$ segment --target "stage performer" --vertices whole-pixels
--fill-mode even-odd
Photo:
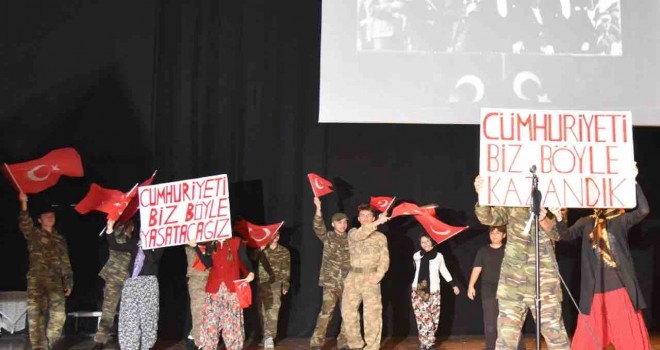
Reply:
[[[115,221],[108,218],[106,229],[109,253],[108,259],[101,271],[99,272],[99,276],[105,280],[103,303],[102,306],[102,314],[97,331],[94,337],[95,345],[93,350],[101,350],[109,340],[121,294],[122,288],[126,279],[129,277],[129,267],[131,260],[131,252],[135,249],[138,239],[138,235],[133,235],[134,227],[133,221],[129,221],[124,224],[120,224],[115,227]]]
[[[187,349],[191,350],[201,345],[199,337],[202,317],[202,309],[206,293],[205,289],[208,279],[209,272],[206,268],[202,269],[195,268],[194,265],[198,258],[193,247],[187,246],[186,245],[185,250],[187,262],[187,281],[190,303],[191,322],[192,326],[187,338],[186,343]]]
[[[319,278],[319,286],[323,288],[322,305],[310,343],[310,349],[319,350],[324,346],[328,325],[331,320],[336,304],[341,305],[344,281],[350,269],[350,262],[347,231],[348,225],[348,218],[346,214],[338,212],[332,215],[331,222],[332,230],[328,230],[323,220],[321,208],[321,200],[315,196],[314,201],[316,211],[313,222],[313,228],[316,235],[323,243],[323,251],[321,267]],[[342,323],[337,340],[337,349],[348,349],[345,333],[345,328]]]
[[[649,204],[640,186],[636,184],[637,208],[627,213],[622,209],[595,209],[593,215],[581,218],[568,229],[560,211],[552,209],[558,220],[557,226],[561,240],[572,240],[582,237],[580,313],[571,349],[605,349],[611,343],[618,349],[651,349],[648,332],[641,310],[647,306],[638,283],[628,242],[628,230],[647,216],[649,212]]]
[[[257,255],[256,259],[257,265],[258,307],[263,333],[263,342],[264,348],[269,349],[274,348],[274,340],[277,336],[277,328],[282,296],[287,294],[290,288],[290,268],[291,262],[289,250],[285,247],[279,244],[280,235],[279,231],[274,233],[270,243],[257,251]]]
[[[27,275],[27,283],[28,325],[30,341],[33,349],[39,349],[43,350],[51,348],[59,341],[65,321],[65,297],[70,296],[73,286],[73,279],[66,241],[55,229],[56,216],[51,207],[46,207],[40,210],[38,218],[39,226],[35,226],[33,221],[28,211],[28,198],[26,194],[20,192],[19,197],[21,209],[19,215],[19,229],[27,241],[29,257],[29,267]]]
[[[468,298],[474,300],[476,293],[475,285],[480,276],[482,276],[480,290],[483,312],[483,319],[486,350],[494,350],[497,337],[498,302],[496,296],[502,262],[504,255],[504,240],[506,237],[506,226],[490,226],[489,233],[490,244],[479,249],[474,262],[468,288]],[[518,350],[525,350],[523,339],[521,335],[518,345]]]
[[[156,344],[159,314],[159,300],[158,267],[165,248],[143,250],[139,243],[132,249],[129,270],[132,276],[124,282],[121,297],[119,319],[119,345],[122,350],[142,350],[151,349]]]
[[[246,249],[240,238],[233,237],[213,242],[209,248],[210,254],[203,254],[194,240],[189,241],[189,246],[194,247],[197,254],[204,265],[210,270],[206,290],[205,302],[202,311],[202,324],[199,337],[200,349],[213,350],[217,348],[219,334],[221,330],[224,343],[228,350],[239,350],[243,348],[244,338],[244,332],[243,311],[239,304],[235,286],[233,281],[241,279],[241,271],[247,272],[246,281],[251,282],[254,278],[253,267],[247,256]]]
[[[497,295],[499,311],[496,350],[516,349],[521,335],[521,329],[528,309],[532,311],[532,315],[536,318],[535,305],[536,264],[535,243],[535,228],[532,222],[531,207],[503,207],[481,206],[477,203],[475,207],[475,214],[481,223],[488,226],[507,226],[508,241],[506,245],[498,284]],[[539,217],[541,226],[539,255],[540,265],[541,331],[549,349],[569,349],[570,345],[563,321],[561,304],[562,294],[554,249],[554,241],[560,239],[553,220],[547,217],[544,209]],[[479,193],[483,182],[481,176],[476,176],[474,183],[475,191]]]
[[[344,283],[341,310],[348,344],[351,349],[375,350],[380,348],[382,329],[382,307],[380,282],[389,268],[389,254],[386,236],[376,230],[378,226],[389,220],[385,213],[380,214],[379,219],[375,219],[374,213],[368,204],[361,204],[358,208],[358,220],[361,225],[358,229],[351,229],[348,233],[351,269]],[[360,304],[363,304],[364,330],[364,341],[360,333],[360,316],[358,310]]]
[[[418,331],[418,338],[420,343],[419,350],[426,350],[431,349],[435,343],[435,334],[437,330],[441,310],[440,303],[441,299],[440,286],[440,274],[451,285],[455,295],[459,295],[460,291],[445,264],[444,257],[437,249],[439,245],[434,245],[430,236],[425,234],[420,237],[420,250],[413,254],[413,261],[416,269],[411,291],[412,304],[415,315]]]

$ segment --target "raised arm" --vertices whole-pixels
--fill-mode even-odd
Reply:
[[[28,206],[27,204],[28,200],[27,195],[21,192],[19,195],[19,198],[21,210],[19,214],[19,228],[21,232],[25,237],[27,239],[29,239],[32,232],[34,232],[34,223],[28,211]]]
[[[623,214],[623,220],[626,230],[626,231],[643,220],[650,212],[649,204],[639,184],[636,184],[637,208],[629,213]]]
[[[323,220],[321,208],[321,201],[318,197],[314,197],[314,203],[316,207],[316,210],[313,222],[313,229],[316,235],[320,240],[324,242],[327,236],[328,231],[326,226]]]

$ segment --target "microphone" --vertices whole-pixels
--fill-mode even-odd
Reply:
[[[531,165],[533,166],[529,169],[530,173],[535,174],[535,173],[537,169],[536,165]]]

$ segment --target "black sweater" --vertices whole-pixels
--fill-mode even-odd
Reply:
[[[647,306],[641,293],[628,243],[628,230],[633,226],[639,223],[650,211],[648,202],[638,184],[636,189],[638,205],[635,210],[621,215],[607,221],[607,229],[610,246],[613,257],[617,265],[617,273],[628,293],[635,310],[643,309]],[[596,281],[601,278],[597,274],[602,273],[604,266],[599,257],[595,254],[589,234],[593,230],[595,223],[593,216],[581,217],[572,227],[567,228],[565,221],[558,222],[557,226],[561,240],[573,240],[582,237],[581,261],[581,280],[580,309],[583,314],[589,314],[594,294],[597,290]]]

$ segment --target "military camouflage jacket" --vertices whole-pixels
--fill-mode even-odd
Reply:
[[[129,267],[131,259],[131,252],[137,243],[137,236],[133,236],[130,240],[124,233],[126,226],[119,224],[112,233],[107,235],[109,250],[109,256],[107,261],[99,274],[107,283],[109,282],[122,283],[129,277]]]
[[[276,248],[272,250],[269,245],[262,251],[257,251],[257,273],[258,283],[261,285],[268,285],[271,287],[282,288],[282,290],[289,290],[290,284],[290,251],[279,243]]]
[[[354,228],[349,231],[349,240],[350,262],[351,270],[355,271],[359,269],[362,273],[375,274],[381,280],[389,268],[389,253],[387,244],[387,240],[384,234],[376,230],[376,225],[372,224],[362,225],[359,229]]]
[[[72,289],[73,285],[73,279],[71,266],[69,258],[66,240],[54,230],[50,233],[34,225],[34,222],[27,211],[21,211],[19,215],[19,228],[27,241],[29,257],[29,263],[28,278],[33,277],[37,278],[46,276],[51,277],[60,277],[64,288]]]
[[[535,227],[530,222],[529,232],[524,233],[531,216],[530,209],[526,207],[499,207],[481,206],[477,204],[475,208],[475,214],[482,224],[490,226],[506,226],[507,240],[498,286],[497,299],[533,303],[535,296]],[[540,236],[540,264],[541,286],[540,296],[543,301],[562,301],[562,294],[558,273],[556,269],[556,260],[553,241],[557,241],[559,237],[555,224],[550,232],[543,231]]]
[[[348,243],[348,233],[339,234],[332,230],[328,231],[322,217],[315,215],[313,224],[314,231],[316,235],[323,243],[323,248],[322,263],[319,278],[319,286],[331,288],[341,289],[345,278],[350,270],[350,261]]]

